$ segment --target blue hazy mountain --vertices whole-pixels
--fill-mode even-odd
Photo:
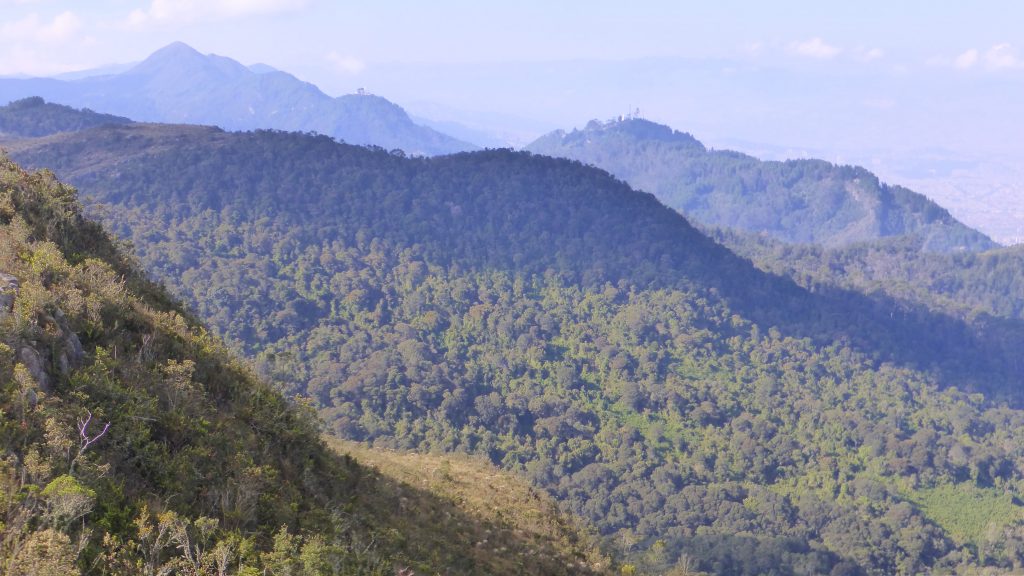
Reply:
[[[882,238],[913,235],[920,237],[925,251],[944,252],[985,250],[997,246],[990,238],[956,220],[949,212],[922,195],[902,187],[885,184],[865,168],[837,165],[821,160],[791,160],[783,162],[765,162],[738,152],[709,149],[689,134],[636,117],[607,122],[592,121],[582,130],[552,132],[527,146],[531,152],[577,160],[602,168],[637,188],[652,193],[669,206],[701,224],[765,234],[787,242],[839,246]]]
[[[120,73],[86,77],[73,80],[46,78],[0,80],[0,103],[38,95],[49,101],[147,121],[216,125],[229,130],[273,129],[320,133],[354,144],[371,144],[390,149],[399,148],[410,154],[436,155],[475,149],[472,145],[415,123],[402,108],[381,97],[363,93],[332,98],[313,85],[284,72],[265,66],[247,67],[227,57],[202,54],[180,41],[162,48],[140,63]]]

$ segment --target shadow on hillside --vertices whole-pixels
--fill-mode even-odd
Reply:
[[[684,573],[727,574],[737,576],[758,576],[792,574],[842,576],[861,576],[865,573],[856,563],[824,548],[816,547],[797,537],[772,537],[747,535],[703,534],[685,538],[669,538],[667,548],[675,550],[686,550],[684,554],[671,557],[661,566],[649,566],[651,572],[664,573],[674,566],[685,567]]]
[[[578,552],[582,547],[574,531],[548,500],[530,489],[512,509],[491,501],[488,510],[473,509],[476,505],[452,486],[467,482],[458,478],[459,470],[448,469],[442,456],[436,459],[436,465],[419,470],[424,488],[402,479],[400,474],[365,463],[365,456],[356,454],[361,473],[355,485],[353,504],[353,518],[367,524],[372,531],[389,535],[394,549],[384,551],[404,560],[418,573],[433,573],[450,575],[507,574],[587,575],[602,573],[588,565],[589,559]],[[475,485],[471,490],[485,491],[496,489],[488,485]],[[345,452],[345,445],[334,445],[336,451]],[[471,478],[468,483],[480,482],[481,478]],[[351,457],[346,452],[342,457],[349,462]]]
[[[864,354],[876,364],[888,363],[937,375],[940,386],[986,394],[992,401],[1004,401],[1015,407],[1024,406],[1024,395],[1018,386],[1024,376],[1024,365],[1020,352],[1024,347],[1024,321],[981,315],[971,323],[931,309],[924,305],[905,302],[884,294],[869,295],[852,290],[829,286],[816,287],[812,292],[799,287],[788,278],[756,270],[750,262],[738,256],[730,255],[731,265],[744,268],[740,276],[751,278],[751,282],[718,286],[719,290],[736,310],[763,328],[775,326],[786,336],[809,339],[818,346],[839,345]],[[756,305],[773,301],[773,306]]]
[[[14,156],[29,165],[55,167],[103,202],[192,222],[207,236],[214,235],[218,219],[208,223],[198,216],[228,211],[239,221],[258,222],[262,217],[301,247],[329,241],[350,247],[360,241],[352,235],[357,228],[376,242],[397,247],[417,246],[425,262],[466,271],[505,271],[514,276],[545,276],[548,272],[592,289],[623,280],[639,288],[679,288],[699,293],[714,290],[728,302],[731,309],[765,329],[775,326],[786,336],[811,339],[818,347],[837,345],[861,352],[877,364],[888,363],[936,374],[941,385],[985,393],[1018,407],[1024,403],[1017,387],[1024,372],[1018,351],[1024,348],[1024,321],[989,318],[972,326],[956,318],[893,299],[830,287],[809,293],[787,278],[766,273],[696,230],[683,216],[603,172],[574,162],[499,150],[459,154],[426,160],[397,158],[385,152],[349,146],[307,135],[278,133],[216,134],[215,143],[208,129],[139,125],[126,128],[102,128],[27,145]],[[109,156],[102,162],[93,162],[98,150]],[[337,222],[354,223],[337,229]]]

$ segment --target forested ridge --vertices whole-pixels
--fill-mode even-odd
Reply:
[[[339,144],[325,137],[269,132],[230,134],[206,128],[141,125],[98,129],[12,145],[12,155],[33,166],[50,166],[79,186],[93,211],[134,245],[141,261],[255,362],[258,370],[287,392],[310,395],[332,433],[382,447],[473,453],[525,475],[597,528],[629,564],[656,574],[672,568],[728,574],[884,574],[1024,567],[1021,495],[1024,466],[1019,388],[1021,329],[1012,321],[997,331],[914,300],[860,293],[829,283],[803,288],[786,277],[766,274],[693,228],[678,214],[602,172],[575,162],[501,150],[426,159]]]
[[[1017,246],[977,253],[936,254],[923,251],[920,239],[906,237],[859,243],[846,247],[830,249],[813,245],[793,245],[771,239],[763,235],[753,235],[731,230],[718,229],[709,231],[712,236],[738,253],[749,258],[765,270],[792,278],[800,284],[811,289],[824,285],[839,286],[867,293],[884,294],[901,301],[923,304],[934,310],[941,311],[979,323],[1001,323],[1024,319],[1024,249]]]
[[[127,118],[84,110],[80,110],[67,106],[46,102],[41,97],[27,97],[0,107],[0,140],[15,138],[37,137],[64,132],[73,132],[88,128],[110,124],[127,124],[132,122]]]
[[[523,571],[542,574],[599,573],[609,565],[546,501],[505,479],[510,502],[483,516],[447,494],[444,476],[425,488],[365,466],[328,448],[321,440],[318,422],[306,403],[288,401],[253,374],[157,284],[153,284],[100,226],[83,218],[73,190],[46,172],[29,174],[5,159],[0,160],[0,573],[13,576],[87,574],[293,575],[390,574],[409,568],[422,573],[468,574]],[[503,548],[481,545],[487,533],[502,537]],[[402,509],[388,506],[392,499],[406,503]],[[438,510],[446,511],[446,523],[437,522]],[[497,473],[477,466],[475,474]]]
[[[761,233],[792,243],[811,243],[834,247],[886,237],[911,236],[918,238],[924,250],[934,252],[979,251],[996,247],[995,243],[981,233],[962,224],[936,203],[904,187],[886,185],[865,168],[834,165],[826,161],[809,159],[764,162],[740,152],[708,149],[691,135],[646,120],[631,118],[604,123],[592,120],[583,130],[557,131],[538,139],[526,148],[537,153],[574,159],[605,169],[639,189],[655,194],[661,201],[702,225]]]

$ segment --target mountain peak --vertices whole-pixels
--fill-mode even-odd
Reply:
[[[544,136],[529,146],[533,151],[543,153],[549,147],[568,146],[572,147],[593,145],[597,142],[603,142],[610,139],[620,140],[624,139],[629,142],[662,142],[676,147],[699,152],[706,152],[705,146],[689,133],[677,131],[668,126],[633,116],[621,116],[608,121],[590,120],[582,130],[576,129],[570,132],[559,129]]]
[[[393,115],[397,114],[403,117],[408,118],[406,111],[399,105],[381,96],[363,92],[355,94],[346,94],[335,98],[336,102],[344,103],[345,105],[356,109],[369,110],[374,110],[378,112]]]
[[[204,55],[189,45],[182,42],[176,41],[154,52],[150,56],[127,72],[127,74],[174,77],[180,74],[211,74],[228,77],[252,73],[248,68],[229,58],[215,55]]]
[[[175,41],[153,52],[144,62],[171,58],[175,59],[188,58],[205,58],[204,55],[186,43],[179,41]]]
[[[280,72],[277,68],[264,63],[256,63],[248,66],[249,70],[257,74],[263,74],[275,72]]]
[[[866,169],[834,165],[818,159],[767,163],[736,152],[708,150],[691,135],[650,121],[631,116],[605,122],[593,120],[584,129],[547,134],[527,147],[532,152],[577,160],[606,170],[634,186],[657,196],[662,202],[705,226],[733,228],[755,233],[764,233],[790,243],[819,243],[830,247],[894,236],[916,235],[927,239],[926,249],[935,251],[984,250],[994,247],[991,239],[953,219],[948,212],[921,195],[899,187],[885,185]]]
[[[190,46],[180,41],[176,41],[161,48],[152,53],[144,60],[126,72],[128,74],[155,74],[173,67],[180,67],[184,65],[202,65],[206,60],[205,56]]]
[[[418,155],[435,155],[471,150],[474,146],[413,122],[401,107],[381,97],[365,94],[331,98],[313,85],[264,64],[248,67],[231,58],[214,54],[203,54],[183,42],[174,42],[156,51],[143,61],[123,73],[85,78],[74,85],[56,80],[31,84],[0,80],[0,95],[10,100],[31,96],[39,96],[76,106],[116,113],[140,121],[148,121],[216,125],[229,130],[274,129],[296,131],[314,131],[355,144],[370,144]]]
[[[604,131],[624,134],[641,139],[681,143],[704,148],[703,144],[689,133],[675,130],[671,127],[635,116],[626,116],[605,122],[593,120],[585,127],[584,132],[595,132]]]

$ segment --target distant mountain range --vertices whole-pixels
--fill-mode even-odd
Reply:
[[[578,160],[607,170],[636,188],[655,194],[664,203],[703,225],[763,233],[786,242],[837,246],[889,237],[912,235],[922,238],[925,251],[944,252],[985,250],[997,246],[990,238],[956,220],[944,209],[921,195],[902,187],[886,185],[865,168],[835,165],[821,160],[791,160],[783,162],[764,162],[742,153],[709,149],[689,134],[641,119],[629,118],[608,122],[591,121],[583,130],[551,132],[526,147],[532,152]]]
[[[49,78],[0,80],[0,103],[37,95],[54,102],[91,109],[143,121],[215,125],[230,130],[273,129],[320,133],[354,144],[382,146],[387,149],[400,149],[409,154],[434,155],[471,150],[477,147],[413,122],[402,108],[379,96],[362,93],[332,98],[313,85],[265,65],[247,67],[232,59],[215,55],[204,55],[179,41],[162,48],[140,63],[122,72],[66,80]]]

